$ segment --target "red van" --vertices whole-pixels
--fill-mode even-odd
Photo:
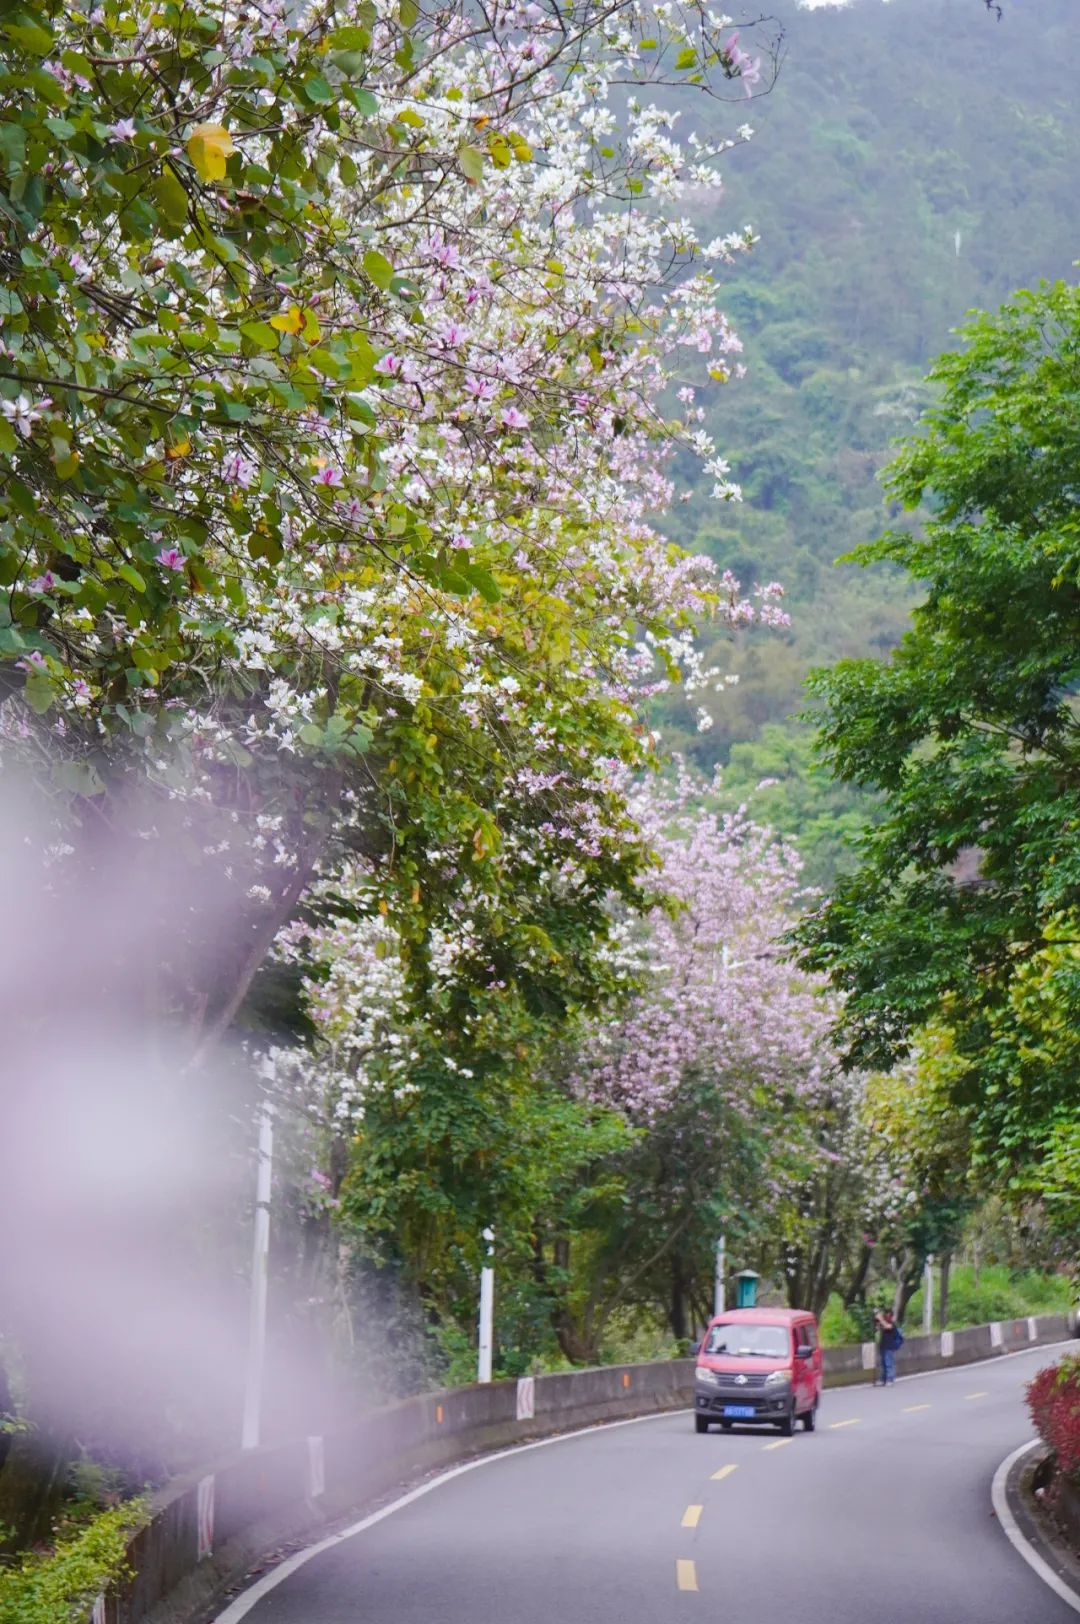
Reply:
[[[801,1420],[806,1431],[814,1431],[822,1384],[822,1356],[816,1320],[810,1312],[764,1307],[729,1311],[712,1319],[698,1352],[695,1374],[695,1426],[698,1433],[706,1432],[713,1421],[726,1430],[737,1424],[774,1423],[786,1437],[793,1433],[796,1420]]]

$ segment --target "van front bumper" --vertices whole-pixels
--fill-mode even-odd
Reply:
[[[793,1394],[789,1389],[777,1395],[758,1393],[750,1394],[736,1390],[728,1393],[716,1393],[697,1390],[695,1394],[695,1410],[698,1415],[707,1416],[711,1419],[729,1419],[738,1424],[775,1421],[783,1418],[793,1410]],[[753,1415],[725,1416],[724,1411],[729,1406],[753,1410]]]

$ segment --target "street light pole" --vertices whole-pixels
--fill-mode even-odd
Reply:
[[[925,1335],[931,1334],[933,1326],[933,1254],[928,1254],[924,1266],[923,1291],[923,1317],[922,1328]]]
[[[494,1269],[489,1262],[481,1269],[478,1352],[478,1383],[490,1382],[492,1378],[493,1324],[494,1304]],[[494,1231],[489,1227],[483,1231],[483,1238],[487,1244],[487,1255],[489,1259],[493,1256]]]
[[[721,1234],[718,1239],[716,1249],[715,1277],[714,1286],[714,1315],[719,1315],[725,1312],[726,1243],[726,1234]]]
[[[259,1111],[258,1161],[247,1365],[245,1383],[241,1447],[246,1450],[257,1447],[259,1442],[266,1334],[272,1157],[273,1147],[272,1106],[265,1102]]]

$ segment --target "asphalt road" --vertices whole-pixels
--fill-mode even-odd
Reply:
[[[1029,1570],[998,1527],[990,1506],[991,1475],[1004,1456],[1032,1434],[1022,1400],[1023,1383],[1056,1355],[1046,1349],[901,1382],[889,1389],[833,1389],[824,1394],[817,1433],[786,1440],[766,1429],[696,1436],[689,1413],[616,1426],[503,1457],[449,1481],[349,1540],[319,1554],[255,1603],[244,1624],[682,1624],[700,1620],[760,1624],[1076,1624],[1076,1614]]]

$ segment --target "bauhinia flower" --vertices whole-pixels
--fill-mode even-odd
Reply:
[[[52,404],[51,399],[44,398],[36,405],[26,396],[20,394],[17,398],[0,400],[0,410],[8,421],[24,439],[29,439],[37,422],[41,420],[44,411]]]
[[[162,548],[155,557],[155,562],[164,569],[176,572],[184,571],[185,563],[183,554],[177,548]]]

